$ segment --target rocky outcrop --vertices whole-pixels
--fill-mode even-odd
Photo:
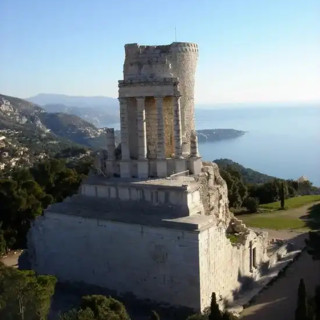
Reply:
[[[214,215],[227,226],[229,223],[231,218],[231,214],[228,208],[228,192],[226,182],[222,178],[220,174],[218,166],[214,163],[208,162],[203,162],[203,166],[202,171],[195,179],[200,183],[200,192],[201,198],[205,211],[206,215]]]
[[[98,129],[92,124],[75,115],[63,113],[48,113],[42,108],[25,100],[0,94],[0,119],[1,129],[15,130],[37,132],[41,135],[51,135],[57,142],[61,138],[69,140],[73,142],[94,148],[105,148],[105,141],[106,137],[103,129]],[[29,137],[29,132],[24,134]]]

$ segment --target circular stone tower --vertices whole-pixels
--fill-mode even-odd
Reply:
[[[123,70],[123,80],[119,81],[120,116],[121,120],[121,137],[122,161],[138,160],[138,177],[144,177],[151,176],[164,177],[171,174],[188,170],[192,173],[200,172],[201,163],[197,146],[194,118],[194,96],[195,74],[198,56],[198,45],[191,43],[175,42],[169,45],[147,46],[135,44],[125,44],[125,60]],[[174,158],[174,168],[168,159]],[[197,171],[192,164],[197,161]],[[148,163],[144,160],[151,160],[149,167],[147,168]],[[158,169],[153,170],[154,166]]]
[[[171,64],[171,71],[173,76],[178,78],[178,86],[181,97],[181,121],[183,137],[183,143],[186,149],[190,151],[190,143],[191,133],[195,130],[194,115],[194,95],[195,77],[198,55],[198,44],[181,42],[175,42],[170,45],[170,53],[167,57]]]

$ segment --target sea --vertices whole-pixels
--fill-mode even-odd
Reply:
[[[244,166],[272,176],[287,179],[296,179],[302,176],[306,177],[316,186],[320,187],[320,105],[290,107],[278,105],[278,106],[247,107],[243,106],[231,108],[196,108],[196,129],[236,129],[246,131],[244,135],[234,139],[203,143],[199,144],[199,150],[203,159],[209,161],[224,158],[230,159]]]

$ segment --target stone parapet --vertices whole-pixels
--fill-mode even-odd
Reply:
[[[198,45],[195,43],[190,43],[176,42],[171,43],[170,52],[174,52],[185,53],[190,52],[194,53],[198,53]]]

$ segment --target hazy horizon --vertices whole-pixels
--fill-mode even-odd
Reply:
[[[222,103],[217,102],[209,103],[199,103],[195,100],[195,108],[199,109],[222,108],[253,108],[257,107],[261,108],[268,107],[302,107],[306,106],[311,107],[320,107],[320,100],[315,101],[263,101],[265,102],[260,101],[254,102],[255,101],[245,102],[234,102],[226,103],[228,102]],[[113,97],[104,95],[93,96],[81,95],[72,95],[57,93],[39,93],[32,96],[24,97],[14,96],[16,97],[25,100],[31,99],[38,96],[45,95],[59,96],[63,97],[82,98],[113,99],[117,100],[117,97]],[[1,92],[0,93],[1,94],[9,96],[11,95]]]

